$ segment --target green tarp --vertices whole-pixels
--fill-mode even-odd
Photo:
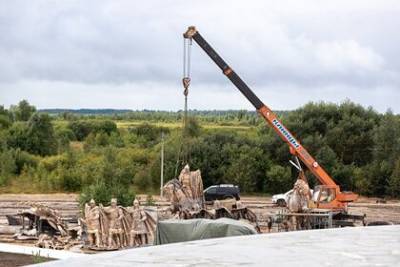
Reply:
[[[157,226],[156,235],[153,244],[158,245],[179,242],[189,241],[212,238],[257,234],[257,233],[253,226],[245,222],[226,218],[221,218],[216,220],[204,219],[174,220],[158,221]]]

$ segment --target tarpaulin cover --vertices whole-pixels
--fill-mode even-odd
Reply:
[[[204,219],[176,220],[167,220],[158,222],[154,244],[158,245],[179,242],[189,241],[212,238],[257,234],[257,233],[253,226],[245,222],[226,218],[221,218],[216,220]]]

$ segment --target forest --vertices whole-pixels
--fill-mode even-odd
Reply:
[[[160,185],[160,154],[162,141],[165,148],[164,176],[166,180],[176,177],[185,163],[189,163],[191,169],[200,169],[205,186],[222,183],[232,183],[240,186],[242,194],[271,194],[284,192],[292,187],[298,171],[288,163],[291,158],[288,147],[264,121],[255,112],[240,110],[218,111],[189,111],[187,126],[183,128],[183,112],[114,110],[92,112],[85,110],[76,112],[72,110],[38,110],[25,99],[16,104],[9,107],[0,106],[0,192],[25,193],[80,192],[82,202],[93,196],[99,202],[108,203],[110,195],[118,197],[121,204],[130,202],[135,193],[158,194]],[[365,108],[348,100],[340,104],[324,103],[309,103],[295,110],[277,112],[279,117],[286,126],[344,190],[350,190],[366,196],[400,198],[400,116],[391,112],[380,113],[370,108]],[[317,183],[311,173],[307,173],[311,186]]]

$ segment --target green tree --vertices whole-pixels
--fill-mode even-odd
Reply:
[[[45,114],[35,113],[31,118],[28,123],[28,129],[29,145],[28,150],[30,153],[37,154],[42,156],[51,155],[56,153],[57,146],[57,142],[52,124],[49,115]]]
[[[117,132],[117,126],[115,122],[108,120],[103,120],[99,121],[95,121],[93,127],[95,132],[98,133],[102,132],[107,134],[108,135],[109,135],[114,132]]]
[[[0,130],[2,129],[6,129],[11,126],[12,122],[11,118],[11,114],[3,107],[5,106],[0,105]]]
[[[23,169],[27,167],[33,167],[35,168],[38,164],[40,158],[18,148],[14,150],[14,154],[16,167],[16,172],[17,174],[21,174]]]
[[[19,149],[26,151],[30,151],[30,138],[28,132],[28,126],[26,122],[16,122],[8,129],[8,133],[6,137],[7,139],[7,145],[12,148]]]
[[[4,150],[0,152],[0,186],[2,186],[6,185],[11,177],[15,174],[16,168],[14,156],[11,150]]]
[[[323,166],[326,171],[331,175],[335,167],[337,167],[338,164],[337,157],[334,151],[329,147],[325,145],[320,149],[316,155],[316,158],[320,165]]]
[[[68,128],[72,130],[75,136],[78,141],[82,141],[93,131],[93,127],[89,122],[85,121],[70,121],[68,124]]]
[[[186,128],[184,130],[184,135],[188,137],[196,137],[200,135],[201,128],[199,124],[195,118],[193,117],[188,117],[187,122]]]
[[[109,137],[105,132],[101,132],[97,134],[96,135],[95,142],[97,146],[105,146],[109,145]]]
[[[266,171],[266,180],[267,178],[266,190],[271,193],[285,192],[286,191],[292,188],[294,182],[291,177],[291,171],[290,167],[284,167],[277,165],[272,165],[271,168]]]
[[[28,121],[32,115],[33,114],[37,111],[36,110],[35,106],[30,105],[28,101],[27,100],[23,100],[19,102],[17,106],[12,106],[11,109],[14,115],[16,121]]]
[[[93,198],[99,202],[105,204],[109,203],[111,197],[116,197],[121,205],[130,205],[134,197],[134,193],[131,189],[133,178],[133,173],[127,172],[124,170],[125,164],[123,166],[121,159],[118,154],[118,150],[112,147],[106,147],[103,152],[103,158],[101,162],[99,172],[93,184],[83,187],[81,197],[81,203],[91,198]]]
[[[383,115],[378,126],[374,130],[374,148],[373,146],[374,159],[379,161],[382,160],[387,160],[393,169],[396,160],[400,153],[400,121],[399,117],[396,117],[390,110]]]
[[[389,179],[387,191],[392,197],[399,198],[400,196],[400,159],[399,157],[395,164],[395,167]]]
[[[262,165],[266,165],[266,163],[262,163],[262,150],[258,148],[245,145],[239,147],[236,145],[228,145],[223,148],[230,151],[226,153],[232,153],[232,158],[224,176],[224,180],[228,182],[232,182],[240,187],[243,192],[252,192],[261,191],[263,188],[263,183],[265,176],[265,170],[263,171]],[[257,181],[261,187],[257,187]]]

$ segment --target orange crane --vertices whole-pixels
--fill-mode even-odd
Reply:
[[[251,103],[255,107],[257,111],[277,133],[283,141],[287,143],[291,154],[300,159],[303,163],[319,181],[322,184],[315,187],[313,199],[309,205],[313,208],[327,209],[340,211],[341,210],[347,210],[347,203],[354,201],[358,198],[357,194],[350,192],[342,192],[340,188],[322,167],[307,151],[301,144],[277,117],[275,113],[259,99],[240,77],[236,73],[218,54],[207,42],[200,34],[194,26],[190,26],[184,34],[184,60],[183,83],[185,90],[185,96],[187,96],[188,88],[190,84],[190,46],[193,40],[198,44],[215,63],[221,69],[223,73],[241,92]]]

